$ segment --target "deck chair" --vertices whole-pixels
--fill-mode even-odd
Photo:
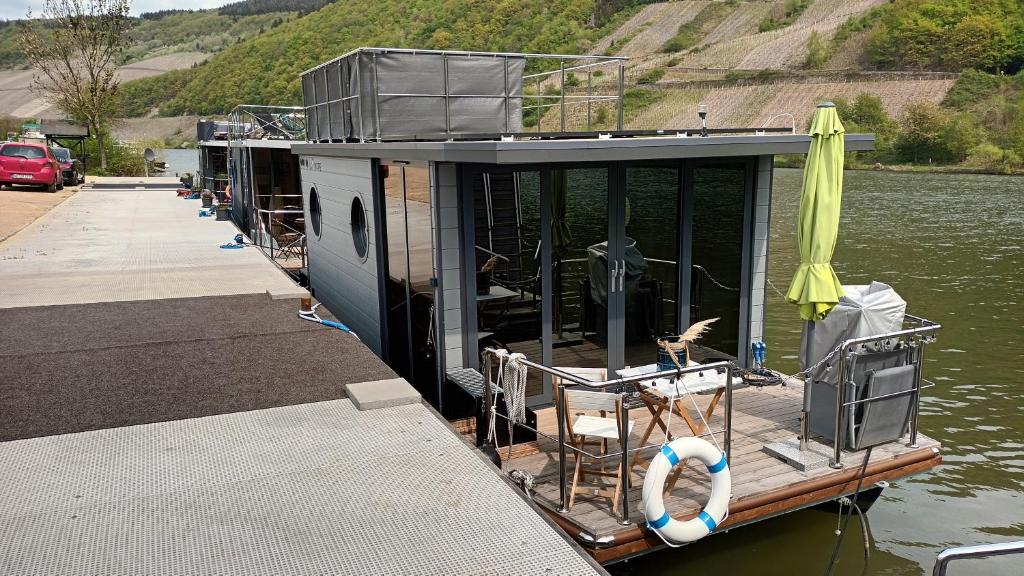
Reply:
[[[590,451],[595,448],[599,454],[608,454],[608,440],[618,440],[622,412],[621,395],[584,389],[564,389],[561,393],[565,395],[565,411],[563,416],[568,442],[578,449]],[[586,456],[574,450],[573,455],[575,462],[568,506],[570,510],[574,504],[576,494],[589,492],[612,499],[612,513],[618,513],[620,498],[623,489],[621,477],[621,460],[614,471],[607,470],[602,459],[598,466],[586,465]],[[600,369],[560,369],[590,379],[604,379],[605,370]],[[614,488],[608,489],[601,483],[593,488],[581,487],[587,476],[597,477],[598,481],[604,478],[614,478]],[[628,434],[632,432],[634,421],[630,420],[627,425]],[[562,406],[561,398],[557,401],[556,406]],[[556,395],[560,388],[555,385]],[[609,412],[615,416],[609,417]]]

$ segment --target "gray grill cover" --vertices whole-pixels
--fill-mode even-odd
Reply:
[[[607,307],[608,279],[608,243],[606,241],[588,247],[587,251],[591,298],[601,306]],[[635,239],[627,237],[624,252],[626,270],[625,277],[625,284],[634,285],[645,274],[647,265],[646,260],[642,254],[637,248]]]
[[[842,342],[849,339],[876,335],[901,330],[906,309],[906,303],[888,284],[873,282],[869,285],[844,286],[845,295],[829,315],[809,328],[806,322],[802,337],[800,359],[801,369],[815,364]],[[835,384],[838,354],[809,375],[816,381]]]
[[[307,108],[307,124],[310,140],[400,140],[445,138],[450,134],[496,134],[522,131],[522,80],[526,58],[514,56],[472,56],[359,50],[336,62],[326,64],[305,74],[302,81],[304,104]],[[445,62],[447,58],[447,99],[445,95]]]

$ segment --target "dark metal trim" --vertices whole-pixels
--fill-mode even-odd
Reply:
[[[758,157],[751,157],[746,160],[744,184],[743,238],[742,243],[739,306],[738,348],[736,354],[738,364],[742,367],[748,367],[750,363],[751,303],[751,291],[753,276],[753,260],[752,255],[755,226],[756,202],[756,173]]]
[[[378,305],[380,340],[380,357],[389,359],[390,351],[390,343],[387,295],[387,282],[390,272],[389,267],[388,240],[386,216],[386,208],[384,200],[384,183],[381,177],[381,165],[379,160],[374,159],[370,162],[373,217],[372,224],[374,228],[374,240],[377,246],[377,267]]]
[[[460,268],[462,292],[462,308],[463,362],[465,367],[479,369],[478,342],[478,326],[476,298],[475,210],[475,197],[472,186],[472,179],[477,171],[456,164],[457,207],[461,234],[459,250],[462,262]],[[440,212],[440,203],[438,198],[438,212]]]

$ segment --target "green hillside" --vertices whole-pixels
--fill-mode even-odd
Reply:
[[[314,11],[335,0],[242,0],[217,9],[203,10],[167,10],[143,14],[136,19],[131,34],[134,41],[125,54],[125,63],[180,52],[201,52],[213,54],[231,45]],[[0,21],[0,69],[18,69],[28,67],[19,47],[17,35],[19,21]]]
[[[300,102],[300,72],[359,46],[416,47],[421,48],[574,53],[584,50],[629,13],[629,8],[612,11],[612,18],[601,29],[592,25],[596,0],[345,0],[325,7],[303,18],[291,21],[248,40],[230,47],[184,76],[178,73],[125,84],[126,108],[136,113],[158,105],[162,115],[225,113],[237,104],[250,103],[291,105]],[[168,102],[162,98],[175,93]]]
[[[871,17],[870,32],[865,45],[865,56],[868,64],[883,69],[911,69],[961,71],[967,69],[978,69],[992,72],[1005,71],[1016,72],[1024,66],[1024,3],[1019,0],[897,0],[877,10]]]

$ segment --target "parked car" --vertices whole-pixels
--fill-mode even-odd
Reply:
[[[18,142],[0,144],[0,187],[18,184],[37,185],[45,187],[47,191],[53,192],[63,188],[63,179],[60,168],[60,164],[49,147],[43,144]]]
[[[73,156],[70,149],[59,147],[52,147],[51,151],[60,164],[61,171],[64,185],[77,185],[85,182],[84,167],[83,163],[80,159]]]

